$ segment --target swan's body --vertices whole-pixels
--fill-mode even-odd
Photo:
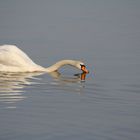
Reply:
[[[13,45],[4,45],[0,46],[0,71],[3,72],[52,72],[57,70],[64,65],[71,65],[79,69],[81,69],[85,72],[89,72],[84,68],[83,70],[81,66],[85,66],[84,65],[85,64],[79,61],[73,60],[62,60],[51,66],[47,68],[41,67],[43,66],[38,65],[31,60],[24,52],[17,47]]]

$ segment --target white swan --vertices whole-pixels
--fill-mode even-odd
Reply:
[[[25,53],[16,46],[14,45],[3,45],[1,46],[0,47],[0,71],[3,72],[51,72],[56,71],[61,67],[65,65],[70,65],[82,70],[83,72],[88,73],[88,71],[85,66],[83,62],[74,60],[62,60],[47,68],[41,67],[43,66],[38,65],[31,60]]]

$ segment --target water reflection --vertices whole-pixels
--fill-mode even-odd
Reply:
[[[75,74],[72,76],[63,75],[57,71],[49,73],[52,77],[58,80],[63,81],[67,83],[71,82],[69,83],[75,83],[76,81],[76,83],[80,81],[81,82],[85,81],[86,77],[86,73],[81,73]]]
[[[42,73],[0,73],[0,102],[7,103],[11,103],[9,104],[14,103],[20,101],[26,98],[26,96],[22,93],[24,92],[24,88],[28,85],[31,85],[32,83],[32,79],[36,78],[34,77],[39,75]],[[11,108],[13,107],[11,106],[10,106]]]
[[[28,89],[24,88],[28,86],[34,87],[34,85],[39,84],[43,83],[42,82],[41,80],[41,83],[38,82],[40,78],[39,76],[45,73],[0,73],[0,103],[10,103],[10,105],[17,102],[25,99],[26,97],[24,93]],[[86,75],[85,73],[79,74],[75,74],[74,76],[70,76],[62,75],[61,73],[57,72],[53,72],[48,74],[55,80],[53,81],[57,81],[58,86],[61,83],[66,84],[64,85],[71,83],[75,83],[86,80],[85,79]],[[11,106],[7,108],[14,108]]]

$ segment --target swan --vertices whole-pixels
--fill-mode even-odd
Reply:
[[[70,65],[75,67],[81,70],[85,73],[89,73],[89,72],[86,68],[84,63],[80,61],[74,60],[62,60],[57,62],[53,65],[47,68],[45,68],[37,64],[31,60],[29,56],[16,46],[14,45],[1,45],[0,48],[0,72],[48,72],[48,73],[56,71],[61,67],[65,65]]]

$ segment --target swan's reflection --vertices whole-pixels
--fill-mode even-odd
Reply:
[[[58,89],[57,90],[65,91],[75,93],[81,94],[83,91],[83,89],[85,86],[86,73],[82,73],[74,74],[73,76],[71,75],[67,76],[69,75],[63,75],[65,74],[61,75],[61,74],[57,72],[54,72],[49,74],[55,79],[49,84],[56,86],[54,87]]]
[[[20,101],[26,98],[26,96],[22,93],[24,92],[24,88],[28,85],[30,85],[34,83],[32,82],[36,75],[37,76],[43,74],[41,73],[0,73],[0,102],[6,103],[10,103],[10,105],[13,103]]]
[[[85,81],[86,77],[86,73],[82,73],[74,74],[73,76],[69,76],[63,75],[57,71],[49,73],[52,77],[57,79],[61,81],[64,81],[70,83],[68,82],[73,82],[73,83],[81,81],[79,82],[81,82]]]
[[[26,98],[25,93],[24,95],[24,90],[26,86],[32,85],[38,82],[39,77],[37,77],[45,73],[40,73],[36,72],[34,73],[0,73],[0,102],[9,103],[14,103],[22,100]],[[60,82],[62,82],[66,84],[69,83],[76,83],[80,81],[84,81],[85,79],[86,74],[85,73],[79,74],[77,74],[71,77],[66,76],[62,75],[58,72],[53,72],[48,74],[52,77],[54,78],[52,79],[56,79]]]

